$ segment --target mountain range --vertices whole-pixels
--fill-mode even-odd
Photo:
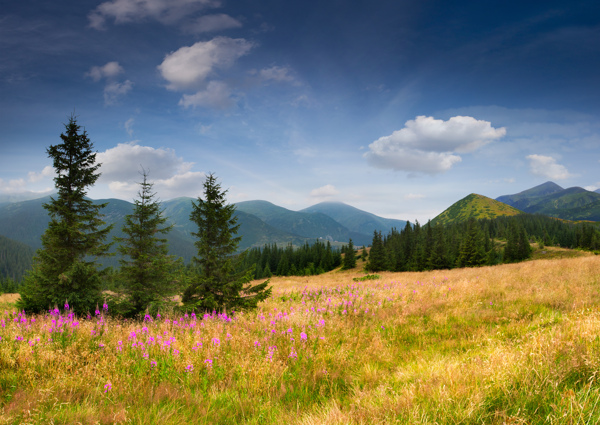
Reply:
[[[573,187],[565,189],[552,182],[547,182],[516,194],[500,196],[496,200],[514,207],[526,213],[541,214],[562,219],[576,221],[600,221],[600,190],[590,191],[580,187]]]
[[[379,230],[386,233],[393,227],[403,228],[407,221],[382,218],[342,203],[326,203],[318,204],[301,211],[292,211],[265,201],[248,201],[236,204],[236,215],[240,226],[238,234],[242,236],[240,250],[272,244],[284,245],[291,244],[298,246],[317,239],[328,240],[335,246],[346,245],[351,237],[355,246],[371,244],[374,231]],[[49,218],[43,204],[50,201],[50,195],[42,198],[17,202],[0,204],[0,235],[36,249],[41,248],[41,237],[47,226]],[[196,231],[195,224],[189,220],[193,199],[184,197],[162,202],[163,214],[169,218],[167,224],[173,224],[173,230],[167,234],[171,254],[181,257],[187,262],[196,254],[194,245],[195,237],[191,234]],[[125,217],[133,211],[133,203],[117,199],[93,200],[95,204],[107,203],[106,207],[101,210],[107,225],[114,225],[108,240],[115,236],[123,237],[122,228]],[[107,265],[117,265],[118,261],[115,257],[103,261]]]

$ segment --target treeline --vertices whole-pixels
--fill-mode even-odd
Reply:
[[[414,225],[409,224],[401,231],[394,229],[385,237],[379,232],[375,232],[366,268],[370,271],[417,271],[463,267],[469,267],[523,261],[531,256],[531,242],[537,242],[540,247],[553,246],[591,250],[600,250],[600,231],[594,223],[570,223],[540,215],[523,214],[517,216],[475,220],[447,225],[432,225],[430,221],[422,227],[418,222]]]
[[[333,248],[328,240],[326,244],[318,240],[312,244],[306,243],[300,247],[295,248],[290,244],[285,247],[278,246],[274,244],[267,244],[262,248],[252,248],[246,251],[242,256],[238,266],[241,271],[254,266],[254,279],[268,278],[272,276],[305,276],[321,274],[334,269],[341,264],[341,252]]]
[[[0,235],[0,282],[3,286],[0,286],[0,290],[7,292],[7,290],[3,290],[5,284],[2,282],[15,281],[21,281],[26,271],[30,269],[32,265],[33,249],[26,245]]]

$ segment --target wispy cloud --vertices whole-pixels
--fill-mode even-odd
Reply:
[[[213,14],[211,15],[205,15],[196,19],[186,26],[186,31],[193,33],[204,33],[221,31],[226,29],[241,28],[242,24],[240,21],[226,14]]]
[[[114,61],[113,62],[109,62],[102,66],[93,66],[85,75],[91,78],[96,82],[103,80],[106,80],[106,84],[103,92],[105,105],[111,105],[117,102],[118,99],[132,90],[133,84],[129,79],[122,82],[117,81],[117,77],[124,72],[123,68],[118,62]]]
[[[113,0],[102,3],[88,15],[89,22],[89,26],[98,30],[102,30],[106,28],[106,22],[111,19],[117,24],[122,24],[130,22],[137,22],[149,20],[154,20],[166,24],[175,24],[191,14],[203,9],[215,7],[220,5],[220,1],[216,0]]]
[[[329,184],[326,185],[315,189],[310,192],[310,198],[325,199],[332,198],[340,193],[333,185]]]

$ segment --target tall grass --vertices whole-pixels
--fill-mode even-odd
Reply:
[[[492,267],[416,273],[380,273],[380,280],[353,281],[365,273],[357,270],[307,278],[274,278],[274,296],[250,314],[173,315],[167,312],[141,321],[116,320],[101,311],[91,317],[75,317],[63,309],[32,317],[16,312],[10,303],[0,304],[0,423],[150,423],[173,424],[187,423],[326,424],[421,423],[456,424],[521,423],[592,424],[600,421],[600,258],[592,256],[570,259],[537,261]]]

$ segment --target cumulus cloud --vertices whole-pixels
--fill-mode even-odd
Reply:
[[[214,14],[212,15],[208,15],[202,16],[195,20],[194,22],[187,26],[187,31],[194,33],[201,33],[214,32],[222,30],[242,27],[242,23],[236,19],[226,14]]]
[[[100,169],[101,175],[99,183],[107,184],[110,190],[118,196],[125,197],[135,197],[139,189],[140,173],[141,167],[148,171],[150,181],[154,183],[154,189],[162,199],[166,199],[181,196],[198,196],[201,192],[205,173],[191,170],[194,164],[189,162],[185,162],[182,158],[177,156],[174,150],[166,148],[156,148],[140,145],[135,142],[119,144],[115,147],[97,154],[97,161],[102,164]]]
[[[113,0],[102,3],[88,15],[89,23],[90,27],[100,30],[105,29],[106,21],[112,19],[117,24],[150,20],[155,20],[165,24],[172,24],[176,23],[187,16],[205,8],[216,7],[221,3],[217,0]]]
[[[467,153],[472,152],[489,143],[504,136],[506,132],[505,128],[493,128],[490,122],[476,119],[468,116],[455,116],[446,121],[435,119],[433,117],[419,116],[414,120],[407,121],[404,128],[394,132],[388,136],[382,137],[369,145],[369,151],[363,155],[371,165],[382,168],[387,168],[417,173],[433,174],[447,171],[463,159],[455,153]]]
[[[242,38],[236,39],[225,37],[217,37],[205,42],[198,42],[191,46],[182,47],[176,51],[168,54],[158,68],[164,79],[168,81],[167,89],[176,90],[183,90],[200,87],[211,74],[217,69],[227,69],[240,57],[248,53],[255,44]]]
[[[231,90],[227,84],[219,81],[211,81],[205,90],[199,91],[195,94],[191,95],[184,95],[178,104],[184,107],[207,107],[217,109],[226,109],[234,104],[231,98]]]
[[[562,165],[557,163],[553,157],[533,154],[526,157],[530,162],[530,170],[532,174],[553,180],[563,180],[574,176]]]
[[[340,193],[333,185],[329,184],[326,185],[318,188],[311,191],[310,193],[310,197],[315,198],[329,198],[334,196]]]
[[[113,78],[120,74],[124,72],[124,70],[118,62],[114,61],[106,64],[102,66],[92,66],[86,75],[90,77],[95,81],[99,81],[104,78]]]
[[[55,176],[55,172],[53,167],[51,166],[47,166],[39,173],[37,173],[33,171],[28,173],[28,178],[29,182],[35,183],[40,181],[48,177],[53,177]]]

